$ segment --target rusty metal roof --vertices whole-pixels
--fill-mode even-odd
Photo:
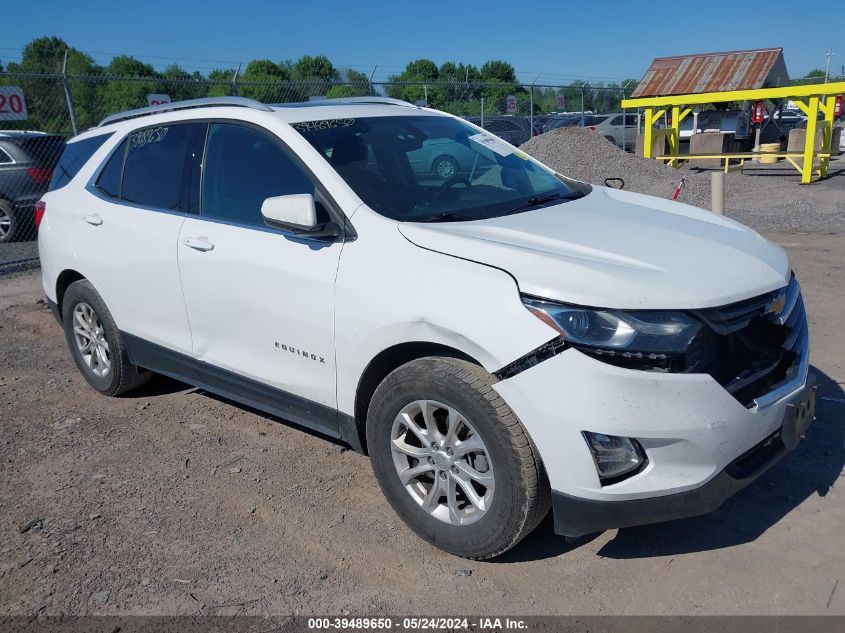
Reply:
[[[777,87],[789,85],[789,80],[781,48],[762,49],[655,58],[631,97],[663,96]]]

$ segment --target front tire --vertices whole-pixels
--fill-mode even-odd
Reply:
[[[375,475],[391,506],[410,528],[428,542],[455,555],[475,559],[491,558],[507,551],[533,530],[547,514],[550,506],[550,491],[538,453],[527,433],[508,406],[492,387],[496,380],[481,367],[463,360],[436,357],[415,360],[393,371],[375,391],[368,414],[367,441]]]
[[[87,280],[80,280],[70,285],[65,292],[62,304],[63,325],[67,342],[78,369],[90,386],[104,395],[115,396],[131,390],[146,382],[152,374],[131,364],[120,332],[100,295]]]

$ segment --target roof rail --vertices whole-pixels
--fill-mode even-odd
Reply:
[[[376,96],[358,96],[356,97],[348,97],[330,98],[326,97],[316,98],[303,102],[277,103],[271,105],[279,107],[293,107],[316,106],[331,104],[353,105],[358,104],[373,104],[396,105],[407,107],[420,107],[409,102],[395,98]]]
[[[215,97],[186,100],[125,111],[105,117],[98,125],[98,127],[132,118],[165,112],[204,107],[219,106],[245,107],[265,111],[273,111],[269,106],[253,99],[229,96],[231,97]]]

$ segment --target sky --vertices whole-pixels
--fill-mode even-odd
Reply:
[[[824,68],[828,48],[835,48],[830,74],[840,74],[845,58],[845,31],[836,17],[837,28],[820,27],[818,11],[806,9],[804,0],[748,0],[663,3],[606,0],[600,3],[558,1],[531,3],[514,1],[440,2],[304,0],[290,2],[283,0],[127,1],[119,0],[0,0],[0,21],[15,28],[4,28],[0,46],[0,63],[18,60],[24,45],[36,36],[57,35],[105,65],[114,54],[130,54],[161,69],[173,61],[190,70],[207,71],[263,58],[279,61],[316,53],[328,56],[336,67],[360,69],[378,80],[400,71],[407,62],[420,58],[480,64],[492,58],[511,62],[523,82],[567,83],[575,78],[609,82],[642,77],[653,57],[755,48],[782,47],[790,77],[801,77],[814,68]]]

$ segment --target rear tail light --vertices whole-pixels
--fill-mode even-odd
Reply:
[[[587,129],[594,132],[598,130],[597,129],[595,126],[587,126]]]
[[[39,200],[35,205],[34,210],[34,221],[36,229],[38,229],[40,225],[46,211],[46,204],[43,200]]]
[[[33,167],[26,170],[30,178],[35,182],[39,184],[49,184],[53,174],[53,170],[46,168],[35,168]]]

